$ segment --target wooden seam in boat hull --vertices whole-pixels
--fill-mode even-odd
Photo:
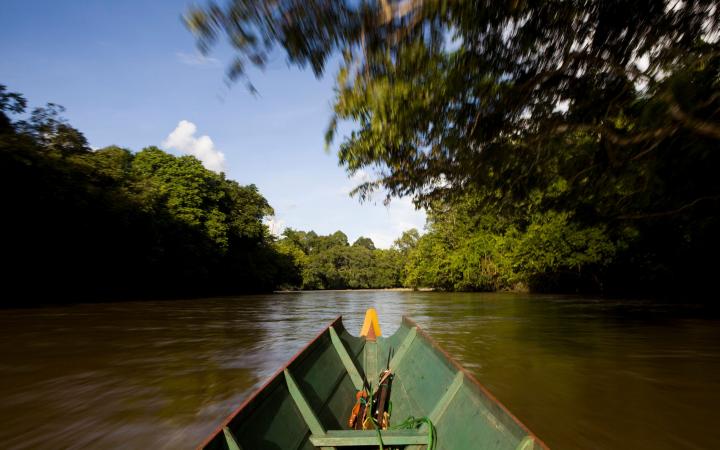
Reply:
[[[355,387],[359,392],[363,387],[363,379],[339,336],[332,325],[328,329],[333,344]]]

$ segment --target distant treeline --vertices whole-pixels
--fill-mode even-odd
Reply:
[[[114,146],[92,151],[82,134],[60,118],[62,108],[52,104],[34,109],[26,120],[11,120],[10,116],[25,111],[26,99],[0,86],[0,192],[4,214],[2,220],[3,302],[20,304],[33,301],[49,302],[86,299],[217,294],[268,291],[283,283],[290,267],[286,257],[276,252],[263,218],[273,213],[271,207],[254,185],[243,186],[203,167],[200,161],[190,156],[175,157],[155,147],[148,147],[136,153]]]
[[[296,278],[286,287],[305,289],[354,289],[403,287],[406,283],[405,261],[409,253],[415,246],[419,238],[417,230],[406,231],[394,244],[390,249],[377,249],[371,239],[361,236],[351,246],[346,235],[340,231],[325,236],[317,234],[313,231],[308,232],[286,229],[276,244],[278,252],[292,259]]]

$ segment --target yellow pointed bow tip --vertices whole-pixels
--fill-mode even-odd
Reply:
[[[366,312],[364,322],[360,334],[361,337],[365,337],[369,340],[375,340],[375,338],[381,336],[381,330],[378,319],[377,311],[373,308],[369,308]]]

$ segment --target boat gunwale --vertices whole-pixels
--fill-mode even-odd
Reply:
[[[548,446],[519,419],[499,400],[470,372],[464,367],[453,357],[412,319],[406,316],[402,316],[402,322],[406,323],[410,328],[415,327],[418,333],[433,349],[441,354],[450,364],[463,373],[464,377],[470,381],[490,402],[496,405],[530,437],[544,450],[550,450]]]
[[[405,324],[410,328],[415,327],[419,336],[427,342],[433,350],[437,352],[451,364],[454,368],[463,373],[464,377],[469,380],[474,387],[492,403],[499,407],[504,413],[544,450],[550,450],[548,446],[519,419],[499,400],[470,372],[464,367],[413,320],[406,316],[402,316],[401,327]],[[345,331],[341,314],[324,328],[309,342],[271,376],[222,421],[216,428],[196,449],[201,450],[208,446],[247,406],[257,398],[278,378],[283,376],[283,372],[299,359],[325,334],[329,332],[330,327],[336,327],[339,323]]]
[[[218,435],[222,433],[224,428],[228,426],[247,406],[257,398],[278,378],[284,375],[284,371],[310,349],[324,334],[328,332],[329,328],[335,326],[339,323],[342,324],[342,314],[333,320],[328,326],[323,329],[309,342],[302,348],[289,360],[263,383],[263,384],[250,394],[250,396],[243,401],[240,406],[230,413],[212,433],[200,444],[196,448],[196,450],[201,450],[207,447]]]

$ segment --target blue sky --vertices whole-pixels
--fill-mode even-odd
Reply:
[[[326,234],[342,229],[352,241],[361,235],[371,237],[379,247],[387,247],[403,230],[413,227],[423,229],[425,212],[415,211],[408,199],[394,200],[389,207],[383,206],[381,194],[373,202],[361,204],[347,193],[355,185],[338,165],[335,152],[325,153],[323,137],[330,116],[335,67],[331,67],[324,79],[317,80],[310,70],[290,69],[279,52],[264,72],[251,71],[250,76],[260,95],[253,96],[240,83],[228,89],[224,83],[224,67],[231,54],[223,47],[204,59],[197,53],[192,37],[179,20],[190,1],[46,1],[4,0],[0,20],[0,84],[25,95],[32,107],[51,101],[65,106],[69,122],[85,134],[93,148],[115,144],[135,150],[151,145],[165,146],[173,153],[196,152],[211,169],[221,163],[228,176],[244,184],[255,183],[277,211],[273,226],[276,232],[284,226]]]

